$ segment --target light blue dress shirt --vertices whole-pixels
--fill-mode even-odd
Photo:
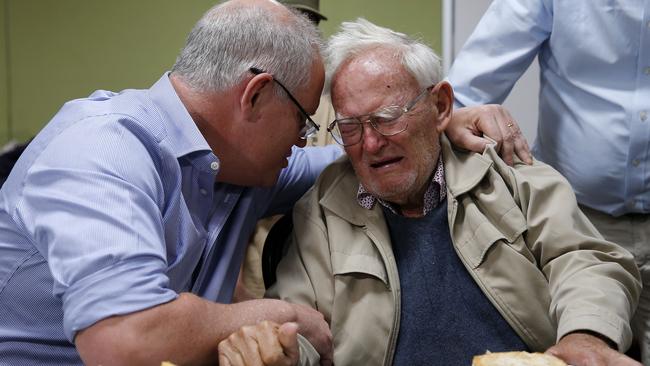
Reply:
[[[459,54],[450,71],[449,79],[456,93],[457,107],[488,103],[501,103],[535,56],[539,55],[540,72],[539,117],[537,137],[533,150],[536,157],[554,167],[570,181],[581,204],[616,216],[628,213],[649,213],[650,207],[650,0],[495,0],[492,4]]]
[[[258,218],[287,210],[312,184],[326,164],[342,154],[337,146],[308,149],[296,149],[274,188],[251,188],[214,183],[220,167],[219,158],[213,154],[172,87],[168,75],[164,75],[150,90],[127,90],[120,93],[97,91],[88,98],[68,102],[26,149],[0,192],[0,365],[82,364],[72,342],[76,332],[110,316],[131,313],[174,300],[180,292],[190,291],[209,300],[228,303],[231,299],[248,240]]]

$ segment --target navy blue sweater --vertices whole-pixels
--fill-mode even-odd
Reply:
[[[401,319],[394,365],[417,365],[466,366],[471,364],[472,356],[490,351],[527,350],[527,347],[479,288],[458,257],[452,245],[447,218],[447,205],[445,200],[423,218],[408,218],[396,215],[384,208],[384,212],[389,228],[393,249],[397,263],[401,289]]]

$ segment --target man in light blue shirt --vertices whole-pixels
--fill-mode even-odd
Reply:
[[[537,55],[540,65],[539,124],[533,152],[537,158],[551,165],[566,177],[572,185],[583,210],[607,239],[622,245],[635,254],[643,276],[644,288],[634,326],[640,342],[644,364],[650,363],[650,213],[650,0],[601,0],[579,1],[529,0],[494,0],[458,56],[449,74],[449,80],[455,88],[457,107],[503,102],[517,80]],[[505,128],[517,128],[512,121],[497,117]]]
[[[234,1],[212,8],[196,25],[171,73],[166,73],[149,90],[126,90],[118,94],[102,90],[66,104],[27,148],[0,192],[0,365],[73,364],[112,365],[160,364],[163,359],[185,364],[217,362],[217,342],[242,325],[268,318],[298,322],[307,336],[314,335],[322,353],[329,352],[329,329],[319,313],[278,301],[258,300],[226,305],[231,301],[248,236],[260,216],[286,211],[308,188],[325,165],[342,153],[337,146],[318,149],[297,149],[316,128],[309,117],[318,107],[324,76],[318,33],[310,22],[272,1]]]

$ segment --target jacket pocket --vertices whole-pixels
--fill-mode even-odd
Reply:
[[[459,240],[458,247],[474,270],[481,265],[490,249],[494,244],[501,243],[511,246],[515,251],[519,252],[529,259],[534,261],[528,252],[527,248],[521,239],[521,235],[525,232],[527,228],[525,219],[518,206],[514,206],[508,210],[498,219],[496,224],[483,215],[477,210],[470,215],[466,215],[463,225],[468,228],[472,228],[470,233]]]
[[[388,277],[386,269],[382,260],[378,253],[352,253],[332,252],[332,270],[334,275],[350,275],[371,276],[381,281],[386,285],[388,285]]]

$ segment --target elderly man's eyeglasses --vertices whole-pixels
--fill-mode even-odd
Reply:
[[[431,90],[433,86],[424,90],[411,101],[404,106],[388,106],[370,114],[360,116],[337,119],[332,122],[327,129],[338,143],[345,146],[350,146],[356,144],[361,141],[363,134],[363,123],[369,123],[378,132],[385,136],[392,136],[400,133],[406,130],[408,126],[408,120],[400,118],[405,114],[412,110],[423,97]]]
[[[299,137],[302,139],[306,139],[314,135],[320,128],[320,127],[317,123],[313,121],[309,115],[297,100],[282,83],[273,77],[274,82],[276,82],[284,91],[287,95],[289,99],[293,102],[302,114],[304,116],[304,120],[301,121],[300,126]],[[253,74],[258,75],[266,72],[256,67],[252,67],[249,69]]]

